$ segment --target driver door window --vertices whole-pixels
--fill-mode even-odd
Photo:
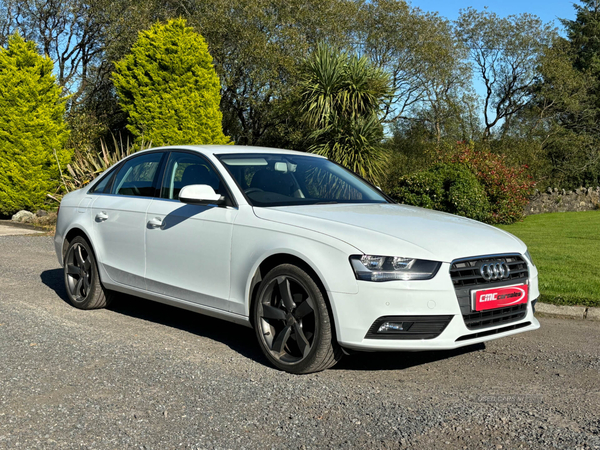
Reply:
[[[215,192],[225,196],[220,179],[213,169],[203,158],[189,153],[179,152],[172,152],[169,159],[163,180],[161,191],[161,198],[165,199],[178,200],[178,195],[182,188],[188,185],[196,185],[198,184],[211,186]]]

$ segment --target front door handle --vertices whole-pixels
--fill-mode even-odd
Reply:
[[[162,227],[163,223],[163,222],[160,218],[156,217],[147,222],[148,229],[149,228],[153,229]]]
[[[97,222],[102,222],[107,220],[108,219],[108,215],[104,212],[99,212],[95,217]]]

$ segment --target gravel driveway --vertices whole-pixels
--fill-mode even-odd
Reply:
[[[148,449],[333,448],[402,448],[469,449],[600,448],[600,323],[542,318],[540,330],[453,352],[363,354],[347,357],[333,369],[315,375],[293,376],[268,367],[250,329],[131,297],[123,297],[109,309],[84,312],[68,306],[62,284],[62,277],[49,236],[9,236],[0,238],[0,448]]]

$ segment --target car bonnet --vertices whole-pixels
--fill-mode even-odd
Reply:
[[[368,254],[392,256],[401,256],[449,262],[457,258],[505,253],[524,253],[527,247],[516,237],[495,227],[462,217],[421,208],[404,205],[390,204],[329,204],[325,205],[305,205],[262,208],[254,207],[255,214],[260,218],[311,230],[340,239]]]

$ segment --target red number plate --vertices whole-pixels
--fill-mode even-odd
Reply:
[[[528,285],[524,284],[525,285],[519,285],[475,291],[472,293],[474,302],[474,307],[475,311],[482,311],[499,308],[518,305],[519,304],[527,303],[528,299]]]

